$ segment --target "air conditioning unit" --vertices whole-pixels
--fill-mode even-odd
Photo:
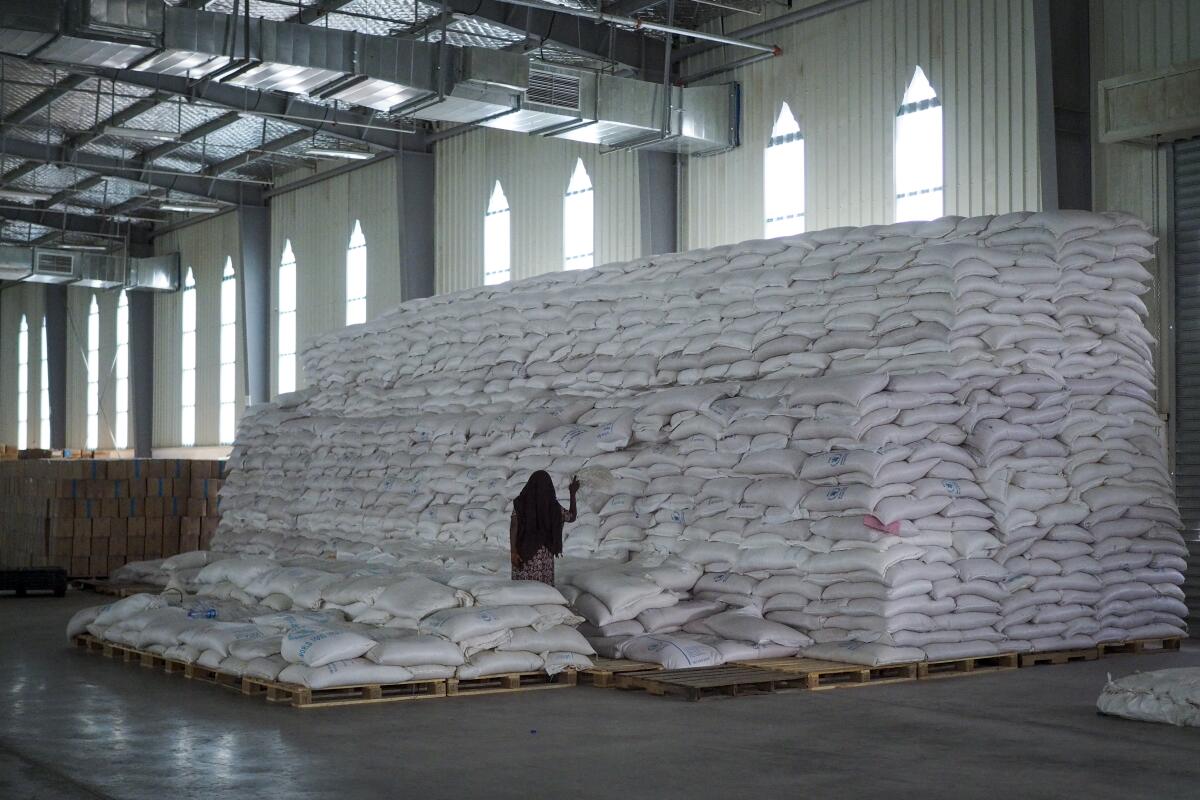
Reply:
[[[596,77],[594,73],[563,66],[531,61],[528,67],[527,85],[518,111],[481,123],[487,126],[514,132],[552,135],[561,131],[591,124],[595,120],[596,90]]]
[[[39,248],[33,248],[33,267],[32,272],[26,280],[34,283],[57,284],[66,284],[75,282],[79,277],[78,271],[79,253],[68,251]]]

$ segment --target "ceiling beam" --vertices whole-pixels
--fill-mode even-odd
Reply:
[[[0,152],[44,163],[67,164],[105,176],[118,177],[167,189],[235,204],[261,205],[262,190],[257,187],[241,186],[226,179],[189,175],[155,173],[143,159],[123,160],[77,150],[68,147],[42,144],[8,136],[0,136]]]
[[[79,181],[53,194],[48,200],[44,201],[44,207],[50,208],[63,202],[71,198],[76,194],[86,191],[102,183],[105,178],[101,175],[94,175]]]
[[[639,12],[661,5],[664,0],[616,0],[612,4],[605,7],[604,12],[622,16],[632,16]]]
[[[0,186],[6,185],[11,182],[19,179],[33,172],[41,166],[39,162],[27,161],[0,176]]]
[[[117,204],[103,209],[104,214],[112,216],[128,215],[132,211],[149,204],[161,200],[165,193],[158,197],[151,189],[151,196],[135,196],[128,199]]]
[[[0,218],[12,222],[23,222],[59,230],[89,235],[112,235],[120,233],[126,227],[144,232],[148,230],[145,226],[130,225],[132,223],[110,220],[103,214],[89,215],[55,210],[31,208],[18,208],[7,206],[0,208]]]
[[[76,89],[88,80],[90,76],[80,75],[70,75],[52,86],[42,91],[27,103],[0,119],[0,127],[25,124],[57,99],[71,91]]]
[[[190,81],[186,78],[124,69],[98,68],[93,72],[103,77],[125,83],[159,90],[194,100],[199,100],[236,111],[284,120],[311,132],[317,132],[389,152],[404,150],[428,152],[423,133],[403,131],[375,119],[375,115],[321,105],[293,96],[249,89],[215,81]]]
[[[447,10],[476,17],[484,21],[524,33],[546,46],[556,47],[591,58],[606,61],[612,60],[629,66],[645,75],[661,75],[663,64],[663,49],[660,43],[636,32],[619,29],[605,23],[599,23],[583,17],[537,9],[527,9],[527,25],[515,26],[510,15],[513,6],[500,0],[444,0],[442,4]]]
[[[137,101],[125,109],[119,111],[105,119],[99,121],[90,128],[75,135],[68,140],[68,145],[74,148],[81,148],[105,135],[105,129],[109,126],[121,126],[139,116],[153,109],[167,99],[166,95],[156,94]]]
[[[556,12],[529,9],[529,30],[515,27],[510,23],[513,6],[500,0],[442,0],[443,14],[459,14],[473,17],[531,37],[547,46],[557,47],[586,57],[605,61],[614,60],[638,70],[661,73],[662,65],[661,47],[644,47],[645,37],[635,32],[616,29],[606,23],[598,23],[586,18]],[[310,24],[348,4],[349,0],[322,0],[316,4],[305,8],[287,21]],[[413,39],[441,24],[418,25],[410,35]],[[645,0],[644,6],[655,5],[654,0]],[[396,19],[398,26],[405,24],[405,20]]]
[[[177,140],[160,144],[148,150],[141,155],[146,164],[163,157],[189,144],[199,140],[237,121],[241,118],[237,112],[228,112],[181,134]]]
[[[334,13],[354,0],[321,0],[317,3],[303,9],[285,21],[303,24],[310,24],[330,13]]]
[[[203,174],[210,177],[216,177],[239,168],[270,154],[274,153],[311,138],[312,134],[308,131],[300,130],[286,135],[212,165],[204,169]]]

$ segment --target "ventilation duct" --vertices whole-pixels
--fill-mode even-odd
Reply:
[[[104,290],[125,287],[130,289],[167,292],[179,290],[179,253],[141,258],[128,258],[123,255],[111,255],[41,247],[0,246],[0,280],[32,283],[70,285]]]
[[[126,258],[122,256],[111,256],[102,254],[82,253],[77,253],[77,279],[72,285],[87,288],[92,288],[104,290],[125,286]]]
[[[33,265],[31,248],[11,246],[0,246],[0,280],[15,281],[22,281],[32,273]]]
[[[126,286],[132,290],[142,290],[162,292],[171,292],[179,290],[180,258],[179,252],[159,256],[129,259]]]
[[[245,20],[226,14],[165,6],[161,0],[62,0],[58,3],[9,0],[0,14],[0,51],[70,64],[126,68],[155,73],[217,80],[259,90],[279,91],[359,105],[432,122],[479,125],[516,132],[554,136],[619,148],[633,147],[701,154],[737,147],[740,111],[736,84],[680,88],[533,61],[520,54],[484,48],[467,48],[260,19],[251,19],[248,44]]]

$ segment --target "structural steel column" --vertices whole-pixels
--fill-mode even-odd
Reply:
[[[435,288],[435,257],[434,236],[435,214],[435,171],[433,154],[405,152],[398,156],[397,183],[397,205],[400,215],[401,288],[403,301],[432,296]]]
[[[237,210],[239,226],[239,251],[241,266],[242,304],[240,317],[244,333],[244,345],[245,385],[251,405],[270,402],[271,348],[270,209],[263,206],[242,206]]]
[[[47,361],[50,409],[50,445],[52,449],[66,449],[67,408],[66,397],[67,371],[67,333],[68,329],[67,288],[61,285],[47,285],[44,290],[47,336]]]
[[[127,294],[129,306],[129,356],[130,408],[132,424],[132,437],[135,458],[152,458],[153,438],[154,387],[154,293],[130,290]]]
[[[641,151],[638,155],[640,226],[640,256],[645,256],[678,251],[677,235],[678,218],[677,161],[675,154],[665,152]]]

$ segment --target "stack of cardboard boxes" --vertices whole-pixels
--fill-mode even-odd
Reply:
[[[218,495],[223,482],[224,461],[159,459],[107,460],[7,460],[0,464],[0,567],[61,566],[73,577],[104,577],[128,562],[165,557],[192,550],[207,548],[219,521]]]

